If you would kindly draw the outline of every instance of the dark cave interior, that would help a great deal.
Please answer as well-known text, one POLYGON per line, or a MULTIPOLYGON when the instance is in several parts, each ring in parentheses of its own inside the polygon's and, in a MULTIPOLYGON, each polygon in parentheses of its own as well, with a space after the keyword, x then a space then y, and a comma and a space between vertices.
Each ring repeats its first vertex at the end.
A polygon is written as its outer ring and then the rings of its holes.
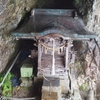
POLYGON ((75 0, 56 0, 54 1, 55 3, 55 9, 74 9, 73 1, 75 0))

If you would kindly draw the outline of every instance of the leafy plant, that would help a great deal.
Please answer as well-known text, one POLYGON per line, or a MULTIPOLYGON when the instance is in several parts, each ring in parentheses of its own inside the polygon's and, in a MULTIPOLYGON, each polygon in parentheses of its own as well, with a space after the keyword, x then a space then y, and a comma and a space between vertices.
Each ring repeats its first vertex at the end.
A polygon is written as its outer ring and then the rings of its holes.
POLYGON ((80 86, 80 90, 84 91, 87 90, 87 85, 85 83, 80 86))
MULTIPOLYGON (((7 96, 11 96, 12 88, 11 79, 10 81, 11 77, 12 77, 14 76, 10 73, 9 73, 4 82, 2 86, 2 95, 7 96)), ((4 74, 0 75, 0 82, 1 82, 4 76, 4 74)))

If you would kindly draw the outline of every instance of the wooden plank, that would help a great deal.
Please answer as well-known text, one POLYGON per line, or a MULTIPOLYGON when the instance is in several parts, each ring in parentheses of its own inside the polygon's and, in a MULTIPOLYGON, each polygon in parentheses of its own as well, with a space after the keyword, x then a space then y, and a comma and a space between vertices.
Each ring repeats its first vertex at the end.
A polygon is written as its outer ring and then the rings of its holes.
POLYGON ((38 40, 38 68, 41 68, 41 58, 42 54, 41 50, 41 46, 38 40))
POLYGON ((37 15, 54 15, 58 16, 56 15, 61 16, 72 16, 74 9, 68 9, 66 10, 62 9, 64 10, 58 9, 33 9, 31 13, 32 16, 37 15))

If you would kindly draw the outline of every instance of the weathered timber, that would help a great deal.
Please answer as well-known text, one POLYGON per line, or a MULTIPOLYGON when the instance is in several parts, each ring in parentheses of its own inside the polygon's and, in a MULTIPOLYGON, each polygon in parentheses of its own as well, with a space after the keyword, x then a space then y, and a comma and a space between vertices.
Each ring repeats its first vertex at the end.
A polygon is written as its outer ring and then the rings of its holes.
POLYGON ((41 58, 42 54, 41 49, 40 41, 38 41, 38 66, 41 70, 41 58))
POLYGON ((33 37, 38 36, 43 36, 50 33, 56 33, 61 35, 65 37, 65 39, 71 38, 72 39, 83 39, 96 38, 97 36, 98 35, 94 34, 93 33, 88 31, 85 26, 81 18, 75 19, 73 15, 74 15, 74 10, 67 10, 55 9, 57 10, 51 9, 34 9, 32 12, 32 13, 28 21, 25 21, 27 22, 23 24, 20 28, 13 32, 12 31, 12 35, 18 38, 25 38, 23 39, 28 38, 33 39, 33 37))

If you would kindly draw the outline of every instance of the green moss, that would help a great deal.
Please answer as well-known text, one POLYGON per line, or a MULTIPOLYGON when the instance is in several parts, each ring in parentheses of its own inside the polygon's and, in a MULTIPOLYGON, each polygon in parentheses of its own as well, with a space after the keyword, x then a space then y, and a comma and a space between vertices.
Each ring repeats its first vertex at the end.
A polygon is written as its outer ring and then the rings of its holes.
POLYGON ((15 0, 10 0, 9 4, 14 4, 15 2, 15 0))
POLYGON ((22 15, 23 18, 26 14, 27 13, 25 9, 24 10, 23 9, 21 13, 22 15))
POLYGON ((84 85, 83 83, 80 87, 80 90, 85 91, 87 90, 87 86, 85 82, 84 85))
POLYGON ((81 65, 76 66, 79 68, 77 69, 81 69, 81 65))
POLYGON ((80 63, 81 62, 76 62, 77 67, 80 71, 82 68, 82 67, 80 63))

